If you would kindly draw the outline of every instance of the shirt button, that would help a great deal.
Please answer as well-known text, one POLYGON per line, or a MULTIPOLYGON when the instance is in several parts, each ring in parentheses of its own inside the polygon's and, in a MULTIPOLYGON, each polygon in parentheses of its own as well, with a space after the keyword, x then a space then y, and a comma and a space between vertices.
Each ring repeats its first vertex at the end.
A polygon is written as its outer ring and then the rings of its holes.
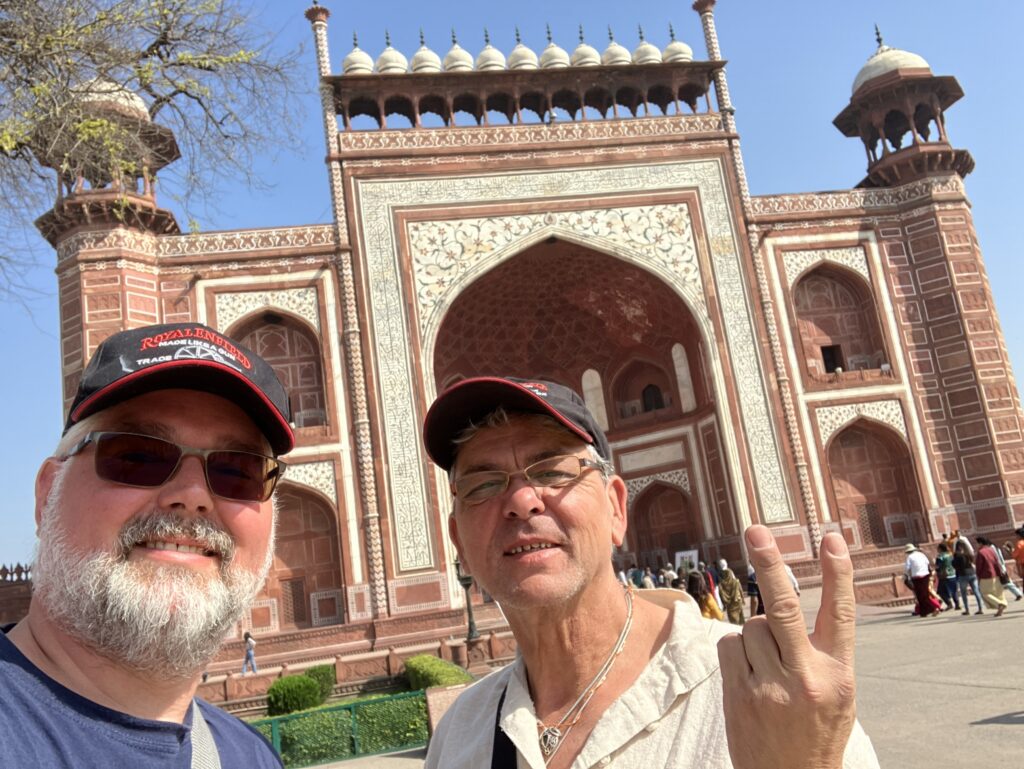
POLYGON ((606 766, 610 764, 612 760, 610 756, 604 756, 598 763, 599 766, 606 766))
POLYGON ((658 728, 659 724, 658 722, 653 722, 644 727, 645 731, 649 733, 654 732, 658 728))

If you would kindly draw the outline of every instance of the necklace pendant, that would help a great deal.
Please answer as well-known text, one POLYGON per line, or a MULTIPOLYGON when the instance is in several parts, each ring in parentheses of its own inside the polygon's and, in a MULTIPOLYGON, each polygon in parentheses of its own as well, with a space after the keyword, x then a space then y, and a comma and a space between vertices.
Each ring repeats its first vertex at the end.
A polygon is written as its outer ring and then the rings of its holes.
POLYGON ((543 729, 539 738, 540 746, 545 756, 550 756, 557 748, 563 736, 559 729, 555 726, 548 726, 543 729))

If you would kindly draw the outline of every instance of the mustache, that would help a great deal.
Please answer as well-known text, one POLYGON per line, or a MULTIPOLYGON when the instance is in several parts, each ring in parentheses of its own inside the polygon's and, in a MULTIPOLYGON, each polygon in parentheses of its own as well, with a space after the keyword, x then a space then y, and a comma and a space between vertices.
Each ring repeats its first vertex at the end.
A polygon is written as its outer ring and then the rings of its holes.
POLYGON ((226 566, 233 559, 236 549, 235 541, 231 535, 208 519, 193 517, 187 518, 171 513, 156 513, 132 519, 122 528, 116 542, 116 554, 125 559, 132 549, 143 542, 158 539, 185 539, 193 541, 209 552, 217 555, 221 558, 222 566, 226 566))

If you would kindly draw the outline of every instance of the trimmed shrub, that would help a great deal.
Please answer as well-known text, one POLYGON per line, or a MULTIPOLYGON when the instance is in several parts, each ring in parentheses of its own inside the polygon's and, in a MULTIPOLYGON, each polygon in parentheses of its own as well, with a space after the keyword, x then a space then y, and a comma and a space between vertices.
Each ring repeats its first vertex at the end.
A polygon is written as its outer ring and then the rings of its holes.
POLYGON ((426 703, 423 695, 400 698, 391 698, 359 704, 355 709, 356 730, 360 753, 375 753, 404 747, 408 745, 426 742, 428 735, 426 703))
POLYGON ((311 678, 304 675, 294 675, 281 678, 274 682, 267 692, 267 712, 269 716, 285 715, 292 712, 317 706, 321 703, 319 683, 311 678))
POLYGON ((405 661, 405 672, 412 690, 425 689, 432 686, 444 686, 472 682, 474 678, 467 671, 451 662, 426 654, 411 657, 405 661))
POLYGON ((281 757, 286 767, 302 767, 353 757, 351 734, 352 727, 350 710, 333 710, 313 711, 280 723, 281 757))
POLYGON ((334 665, 325 664, 315 666, 305 670, 303 674, 317 682, 320 692, 320 703, 324 702, 331 694, 336 683, 336 671, 334 665))

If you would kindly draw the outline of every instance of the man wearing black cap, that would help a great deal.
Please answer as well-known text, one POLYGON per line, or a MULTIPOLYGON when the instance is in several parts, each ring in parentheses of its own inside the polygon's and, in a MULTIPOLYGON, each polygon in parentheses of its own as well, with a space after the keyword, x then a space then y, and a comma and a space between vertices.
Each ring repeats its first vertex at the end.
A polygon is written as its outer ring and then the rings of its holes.
POLYGON ((274 513, 271 494, 285 467, 277 457, 293 448, 287 394, 268 363, 206 326, 190 323, 147 327, 113 334, 100 345, 84 371, 56 452, 43 463, 36 480, 36 517, 39 542, 33 573, 34 591, 27 618, 0 631, 0 766, 91 767, 281 767, 280 761, 265 739, 240 721, 194 698, 202 672, 262 585, 273 556, 274 513))
POLYGON ((438 397, 425 418, 424 437, 429 456, 449 474, 454 503, 448 529, 465 569, 500 603, 518 642, 517 662, 485 678, 462 695, 444 717, 430 742, 427 768, 615 766, 626 767, 815 767, 878 767, 872 747, 854 717, 852 568, 842 537, 827 535, 822 544, 823 606, 812 640, 808 638, 799 605, 769 530, 755 525, 746 535, 750 556, 758 572, 767 615, 748 622, 740 636, 735 626, 702 619, 694 604, 677 591, 624 589, 615 576, 609 555, 624 539, 627 521, 625 484, 610 465, 611 452, 602 430, 577 393, 557 383, 493 377, 463 380, 438 397))

